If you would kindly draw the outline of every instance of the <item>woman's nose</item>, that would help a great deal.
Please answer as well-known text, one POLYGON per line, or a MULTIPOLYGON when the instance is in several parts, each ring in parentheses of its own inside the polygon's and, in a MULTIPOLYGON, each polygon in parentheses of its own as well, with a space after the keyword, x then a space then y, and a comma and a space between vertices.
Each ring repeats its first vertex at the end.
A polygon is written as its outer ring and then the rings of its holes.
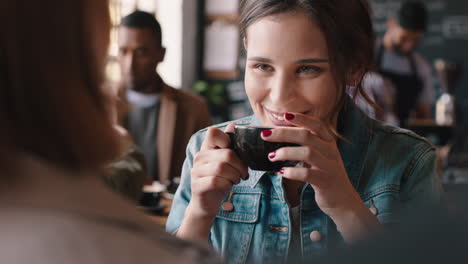
POLYGON ((277 74, 272 80, 270 88, 270 100, 275 103, 283 103, 289 101, 293 99, 295 93, 294 84, 294 80, 285 74, 277 74))

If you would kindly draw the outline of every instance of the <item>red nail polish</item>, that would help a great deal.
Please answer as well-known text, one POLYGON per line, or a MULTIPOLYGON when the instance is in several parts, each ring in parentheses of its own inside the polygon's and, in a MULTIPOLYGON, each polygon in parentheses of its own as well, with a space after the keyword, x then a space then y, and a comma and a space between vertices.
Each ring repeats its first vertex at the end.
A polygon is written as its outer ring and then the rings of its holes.
POLYGON ((283 168, 282 169, 281 168, 279 172, 281 173, 279 174, 284 174, 285 169, 283 168))
POLYGON ((270 130, 263 130, 262 133, 263 138, 264 137, 268 137, 272 135, 272 131, 270 130))
POLYGON ((285 119, 288 120, 293 120, 295 118, 294 114, 289 113, 285 113, 285 119))
POLYGON ((271 159, 275 158, 276 154, 276 151, 272 151, 274 152, 270 152, 268 155, 269 159, 271 159))

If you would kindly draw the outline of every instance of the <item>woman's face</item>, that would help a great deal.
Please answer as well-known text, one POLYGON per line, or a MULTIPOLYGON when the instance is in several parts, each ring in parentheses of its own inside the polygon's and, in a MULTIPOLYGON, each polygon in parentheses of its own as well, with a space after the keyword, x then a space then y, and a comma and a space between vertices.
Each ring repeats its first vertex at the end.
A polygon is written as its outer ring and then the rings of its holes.
POLYGON ((325 37, 319 28, 306 14, 295 12, 291 12, 283 14, 275 15, 262 18, 247 28, 245 44, 247 55, 245 82, 246 91, 251 105, 255 113, 264 125, 285 126, 289 125, 284 119, 284 113, 289 112, 303 113, 320 119, 327 122, 337 98, 337 87, 331 72, 325 37))

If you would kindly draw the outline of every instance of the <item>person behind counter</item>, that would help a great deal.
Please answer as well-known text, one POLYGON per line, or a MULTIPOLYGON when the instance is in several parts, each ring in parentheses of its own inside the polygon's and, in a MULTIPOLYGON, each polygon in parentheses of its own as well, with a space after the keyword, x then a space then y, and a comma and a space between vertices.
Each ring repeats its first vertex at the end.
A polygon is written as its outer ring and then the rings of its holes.
POLYGON ((0 5, 0 65, 0 168, 1 173, 0 188, 0 263, 113 263, 151 263, 156 259, 164 263, 219 263, 220 259, 207 246, 181 241, 168 234, 135 209, 134 205, 107 189, 97 171, 120 154, 120 137, 113 128, 108 107, 108 100, 102 87, 110 30, 109 1, 79 0, 44 0, 40 1, 18 0, 1 0, 0 5))
POLYGON ((426 140, 406 130, 384 125, 366 116, 346 93, 346 87, 352 85, 357 93, 366 98, 361 85, 364 76, 373 63, 373 33, 367 0, 333 0, 325 1, 303 0, 242 0, 240 22, 247 58, 244 84, 254 115, 232 122, 237 124, 276 127, 262 132, 262 140, 295 143, 300 146, 282 148, 268 154, 270 161, 290 160, 299 161, 303 166, 282 168, 279 172, 253 171, 248 169, 236 154, 228 148, 230 141, 226 132, 232 131, 232 123, 221 124, 196 133, 189 143, 180 186, 176 193, 166 227, 168 231, 182 238, 209 242, 224 256, 228 263, 297 263, 312 256, 325 254, 334 248, 366 239, 386 227, 399 222, 398 211, 418 207, 422 204, 439 201, 441 186, 435 173, 435 149, 426 140), (233 206, 223 207, 224 202, 233 206))
POLYGON ((416 52, 416 49, 423 39, 428 25, 428 16, 426 8, 422 2, 414 1, 405 1, 400 8, 396 18, 392 17, 387 20, 387 30, 383 38, 377 42, 377 57, 376 57, 378 72, 385 78, 386 82, 378 88, 385 90, 377 92, 385 96, 376 99, 385 103, 382 107, 388 110, 384 114, 383 121, 401 126, 405 126, 409 118, 424 119, 431 119, 431 107, 435 100, 435 89, 433 85, 431 67, 425 58, 420 54, 416 52))

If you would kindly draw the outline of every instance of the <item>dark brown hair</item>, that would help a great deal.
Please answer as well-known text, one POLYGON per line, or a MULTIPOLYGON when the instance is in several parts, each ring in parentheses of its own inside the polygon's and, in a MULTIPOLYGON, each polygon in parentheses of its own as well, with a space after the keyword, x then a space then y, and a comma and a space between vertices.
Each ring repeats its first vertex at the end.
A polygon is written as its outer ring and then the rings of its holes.
MULTIPOLYGON (((369 103, 373 104, 364 91, 362 85, 362 81, 365 73, 372 69, 373 63, 373 57, 374 37, 369 6, 366 0, 243 0, 241 3, 241 11, 240 24, 242 36, 246 38, 246 32, 247 28, 258 20, 265 17, 290 12, 302 12, 308 15, 316 25, 318 25, 324 35, 327 42, 332 73, 337 83, 339 91, 336 105, 330 117, 329 121, 333 120, 339 113, 345 103, 345 91, 348 84, 356 87, 353 97, 360 95, 364 97, 369 103)), ((332 130, 337 136, 336 131, 332 130)))
POLYGON ((147 13, 149 12, 141 11, 137 10, 126 16, 121 19, 120 26, 143 29, 148 29, 154 34, 155 40, 159 47, 163 46, 162 45, 162 30, 160 24, 156 19, 153 14, 147 13))
POLYGON ((38 157, 61 167, 72 169, 93 169, 114 158, 119 149, 118 138, 112 127, 107 98, 102 86, 106 52, 110 24, 108 2, 100 0, 43 0, 39 1, 19 0, 1 0, 0 5, 0 89, 0 149, 0 157, 5 155, 6 149, 13 153, 24 153, 38 157))

